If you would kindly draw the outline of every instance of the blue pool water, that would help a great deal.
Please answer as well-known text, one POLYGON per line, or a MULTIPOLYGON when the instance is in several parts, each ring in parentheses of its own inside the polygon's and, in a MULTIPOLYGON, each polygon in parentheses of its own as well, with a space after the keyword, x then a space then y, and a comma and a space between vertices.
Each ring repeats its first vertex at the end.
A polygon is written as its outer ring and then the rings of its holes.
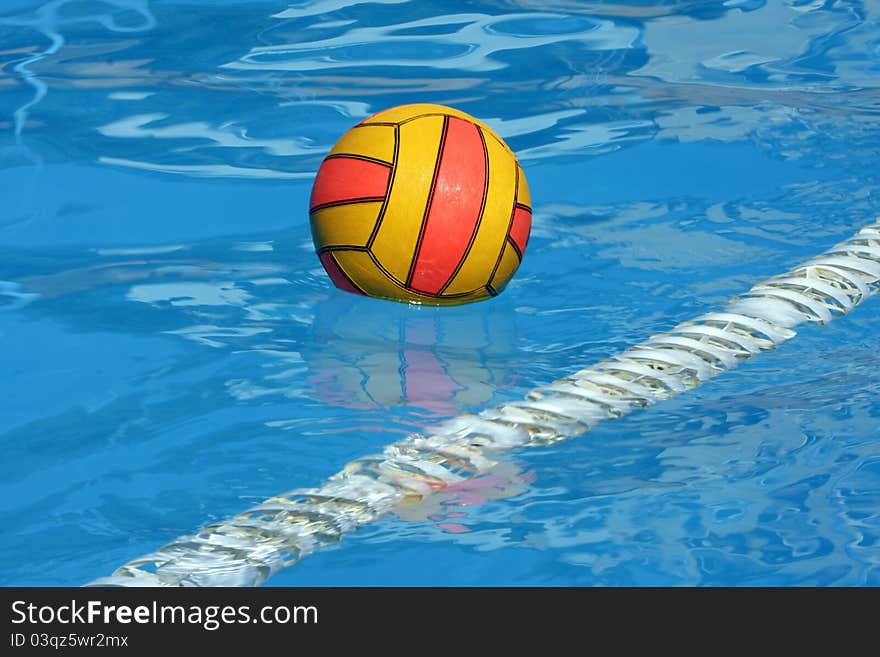
MULTIPOLYGON (((449 417, 502 403, 690 318, 846 238, 880 214, 880 4, 872 0, 635 0, 442 2, 422 0, 213 1, 145 0, 3 0, 0 17, 0 585, 80 585, 195 529, 292 488, 318 485, 349 461, 449 417), (489 122, 518 154, 530 184, 535 211, 530 249, 508 290, 491 301, 453 308, 412 307, 347 295, 332 288, 312 250, 306 214, 311 181, 323 156, 344 130, 374 111, 411 101, 450 104, 489 122)), ((827 326, 805 325, 794 340, 695 390, 557 445, 512 452, 486 477, 381 519, 269 580, 281 585, 880 585, 880 299, 827 326)))

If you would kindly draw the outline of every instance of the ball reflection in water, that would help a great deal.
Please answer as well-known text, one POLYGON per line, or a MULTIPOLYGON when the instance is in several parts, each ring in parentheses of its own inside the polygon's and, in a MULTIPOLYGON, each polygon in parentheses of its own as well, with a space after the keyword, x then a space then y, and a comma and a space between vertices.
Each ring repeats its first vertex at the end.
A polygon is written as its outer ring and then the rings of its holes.
POLYGON ((447 308, 402 306, 378 306, 352 302, 349 296, 335 295, 317 306, 313 338, 301 354, 309 370, 308 381, 320 399, 328 404, 357 408, 417 407, 435 415, 452 415, 488 404, 497 389, 511 385, 516 379, 507 362, 516 345, 515 313, 508 306, 447 308))

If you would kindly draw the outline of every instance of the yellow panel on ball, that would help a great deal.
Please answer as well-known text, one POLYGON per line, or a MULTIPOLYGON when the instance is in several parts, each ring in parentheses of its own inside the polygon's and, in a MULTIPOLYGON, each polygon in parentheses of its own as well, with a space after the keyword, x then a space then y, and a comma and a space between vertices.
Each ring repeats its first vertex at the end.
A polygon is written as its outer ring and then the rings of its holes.
POLYGON ((518 166, 519 170, 517 198, 517 203, 521 204, 529 208, 532 206, 530 194, 524 173, 521 167, 518 166))
POLYGON ((431 189, 444 121, 443 116, 428 116, 399 126, 400 141, 397 165, 383 216, 370 249, 384 267, 400 282, 405 284, 411 265, 431 189))
POLYGON ((366 202, 338 205, 321 208, 311 213, 310 218, 314 244, 317 249, 342 246, 366 246, 384 203, 383 201, 366 202))
POLYGON ((508 145, 484 123, 459 110, 434 104, 413 104, 381 111, 352 128, 339 140, 318 170, 309 204, 313 238, 326 271, 339 289, 409 303, 450 305, 482 300, 500 292, 515 272, 526 249, 531 223, 531 200, 522 170, 508 145))
POLYGON ((520 262, 519 258, 510 242, 506 242, 496 271, 490 282, 490 285, 496 293, 500 293, 509 281, 518 267, 520 262))
POLYGON ((385 274, 378 265, 370 254, 364 251, 345 250, 333 251, 334 258, 348 278, 353 281, 362 292, 368 296, 419 303, 419 296, 406 290, 385 274))
POLYGON ((348 131, 336 144, 328 155, 353 154, 382 161, 390 164, 394 161, 395 139, 395 126, 378 125, 374 126, 357 126, 348 131))

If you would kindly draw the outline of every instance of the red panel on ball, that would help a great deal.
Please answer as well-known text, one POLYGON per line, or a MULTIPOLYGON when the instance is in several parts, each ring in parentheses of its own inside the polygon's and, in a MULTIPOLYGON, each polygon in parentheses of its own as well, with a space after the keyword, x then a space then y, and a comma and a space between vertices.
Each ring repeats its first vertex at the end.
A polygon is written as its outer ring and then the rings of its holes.
POLYGON ((386 194, 391 167, 374 162, 348 157, 336 157, 326 159, 319 169, 312 191, 310 202, 310 211, 320 206, 357 200, 382 200, 386 194))
POLYGON ((486 154, 479 128, 470 122, 449 116, 432 191, 417 248, 409 283, 411 288, 422 293, 437 294, 452 276, 463 257, 478 224, 486 191, 486 154))
POLYGON ((521 206, 516 206, 511 227, 509 233, 510 237, 518 249, 521 257, 525 250, 529 237, 531 222, 531 212, 527 209, 521 206))
POLYGON ((328 251, 320 254, 319 257, 324 267, 334 284, 340 289, 358 294, 364 293, 354 285, 342 271, 335 259, 333 258, 332 253, 328 251))

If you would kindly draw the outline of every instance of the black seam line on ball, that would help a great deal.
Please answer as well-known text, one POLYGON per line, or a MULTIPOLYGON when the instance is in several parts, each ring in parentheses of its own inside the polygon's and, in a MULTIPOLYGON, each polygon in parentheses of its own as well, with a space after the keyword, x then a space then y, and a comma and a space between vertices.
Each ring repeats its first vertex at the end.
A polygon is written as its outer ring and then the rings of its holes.
POLYGON ((427 219, 433 202, 441 164, 443 158, 448 129, 449 120, 449 116, 444 116, 443 121, 437 154, 435 158, 435 164, 430 189, 421 220, 418 236, 406 280, 406 286, 410 288, 414 276, 422 245, 423 240, 427 225, 427 219))
POLYGON ((374 196, 376 197, 361 197, 349 199, 342 199, 321 204, 310 208, 309 212, 311 214, 324 209, 340 206, 362 203, 377 202, 383 201, 385 197, 374 196))
POLYGON ((354 127, 379 126, 401 126, 416 120, 423 118, 441 116, 445 118, 462 118, 462 120, 468 120, 464 118, 456 116, 457 115, 441 112, 426 112, 414 116, 410 116, 397 122, 363 122, 354 127))
POLYGON ((319 256, 325 254, 323 253, 338 251, 346 251, 367 252, 366 247, 356 245, 334 244, 332 245, 325 245, 315 250, 319 256))
MULTIPOLYGON (((510 216, 505 234, 505 243, 506 241, 506 237, 510 235, 510 230, 512 226, 516 208, 517 200, 519 177, 519 167, 515 167, 514 201, 511 208, 510 216)), ((489 283, 491 284, 499 267, 503 257, 504 249, 504 242, 503 242, 495 264, 489 278, 489 283)))
POLYGON ((343 276, 350 284, 364 296, 370 296, 358 285, 357 285, 350 275, 346 272, 341 263, 337 260, 333 254, 333 251, 342 250, 354 250, 352 249, 325 249, 324 252, 330 254, 332 259, 343 276))
POLYGON ((508 242, 513 249, 516 254, 520 263, 523 255, 522 253, 517 245, 509 234, 506 238, 506 242, 508 242))
POLYGON ((394 145, 393 160, 391 169, 382 206, 377 217, 375 224, 366 245, 368 249, 373 245, 382 224, 387 208, 396 175, 399 156, 399 148, 400 138, 398 125, 394 125, 394 145))
POLYGON ((367 246, 366 251, 375 265, 391 282, 405 291, 417 294, 411 290, 409 290, 403 282, 398 279, 387 269, 383 266, 374 253, 367 246))
POLYGON ((365 155, 353 153, 346 153, 341 152, 329 154, 325 157, 325 161, 332 159, 355 159, 369 162, 390 168, 394 165, 391 162, 365 155))

